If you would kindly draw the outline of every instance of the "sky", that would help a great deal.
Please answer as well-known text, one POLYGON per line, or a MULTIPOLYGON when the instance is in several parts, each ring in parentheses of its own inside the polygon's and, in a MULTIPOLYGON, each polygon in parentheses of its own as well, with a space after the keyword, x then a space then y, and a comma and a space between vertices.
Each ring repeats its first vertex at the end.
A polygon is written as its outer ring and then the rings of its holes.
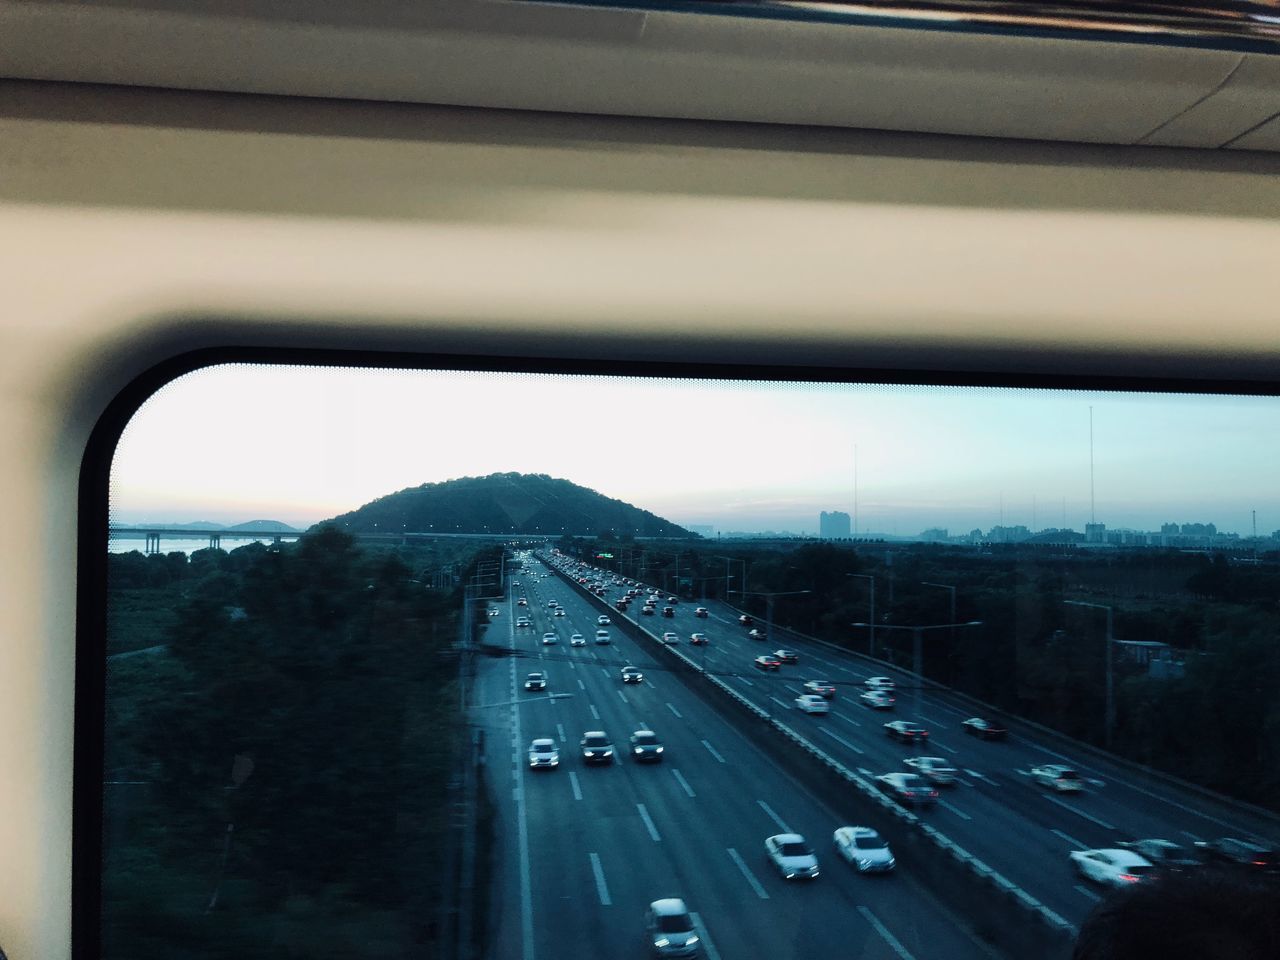
POLYGON ((543 473, 564 478, 681 523, 708 524, 721 531, 785 530, 816 534, 820 510, 856 511, 857 532, 908 536, 936 526, 957 534, 1000 524, 1081 529, 1090 519, 1090 407, 1093 415, 1094 512, 1110 528, 1158 529, 1162 522, 1212 522, 1225 531, 1249 535, 1254 509, 1260 535, 1280 529, 1280 400, 1271 398, 1078 392, 1015 389, 763 383, 534 374, 434 372, 232 364, 202 369, 167 384, 140 408, 121 437, 111 471, 112 520, 121 523, 280 520, 302 528, 408 486, 497 472, 543 473))

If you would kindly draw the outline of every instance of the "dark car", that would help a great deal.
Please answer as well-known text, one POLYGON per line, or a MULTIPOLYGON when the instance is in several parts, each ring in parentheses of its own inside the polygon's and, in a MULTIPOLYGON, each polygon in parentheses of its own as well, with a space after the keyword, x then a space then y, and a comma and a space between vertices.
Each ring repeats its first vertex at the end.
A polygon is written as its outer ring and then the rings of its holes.
POLYGON ((786 649, 779 649, 774 651, 774 655, 780 662, 788 664, 794 664, 798 662, 798 656, 796 652, 786 649))
POLYGON ((588 731, 582 739, 580 744, 582 749, 584 762, 589 763, 611 763, 613 759, 613 745, 606 733, 600 731, 588 731))
POLYGON ((780 669, 780 661, 771 655, 764 655, 755 658, 754 665, 759 669, 776 671, 780 669))
POLYGON ((1245 868, 1252 872, 1274 877, 1280 876, 1280 852, 1273 846, 1258 841, 1224 837, 1203 843, 1198 843, 1197 847, 1203 850, 1209 862, 1229 866, 1245 868))
POLYGON ((639 683, 643 681, 644 677, 640 669, 633 666, 624 666, 621 671, 621 678, 624 683, 639 683))
POLYGON ((747 626, 753 625, 754 621, 750 615, 743 614, 739 616, 738 621, 740 625, 747 626))
POLYGON ((675 613, 674 607, 670 606, 664 606, 662 614, 664 617, 673 618, 675 613))
POLYGON ((662 760, 664 746, 652 730, 642 729, 634 732, 630 739, 630 746, 633 759, 639 762, 657 762, 662 760))
POLYGON ((1117 848, 1130 850, 1150 862, 1159 870, 1169 872, 1182 872, 1200 867, 1205 863, 1207 853, 1200 847, 1188 847, 1164 839, 1144 839, 1116 843, 1117 848))
POLYGON ((647 615, 652 616, 655 612, 655 608, 651 605, 647 604, 643 606, 641 611, 642 615, 647 615))
POLYGON ((995 722, 985 718, 975 717, 963 721, 962 728, 968 734, 979 737, 985 740, 1001 740, 1007 738, 1007 730, 995 722))
POLYGON ((909 743, 920 743, 926 740, 929 735, 928 730, 916 724, 906 721, 899 720, 884 724, 885 733, 892 738, 909 743))
POLYGON ((755 640, 764 641, 768 639, 767 634, 762 630, 758 628, 753 628, 748 633, 748 638, 755 640))

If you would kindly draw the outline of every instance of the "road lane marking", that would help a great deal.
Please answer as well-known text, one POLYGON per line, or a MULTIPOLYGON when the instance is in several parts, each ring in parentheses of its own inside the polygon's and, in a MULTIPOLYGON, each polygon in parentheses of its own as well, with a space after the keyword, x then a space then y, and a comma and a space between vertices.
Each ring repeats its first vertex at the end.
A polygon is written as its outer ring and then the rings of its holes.
POLYGON ((573 794, 575 799, 580 801, 584 798, 581 791, 580 784, 576 772, 570 771, 569 776, 573 794))
POLYGON ((727 762, 723 756, 706 740, 704 739, 700 741, 719 762, 723 763, 727 762))
POLYGON ((771 700, 780 706, 785 709, 790 709, 793 707, 791 705, 784 702, 775 697, 770 696, 769 700, 771 700))
POLYGON ((788 826, 764 800, 757 800, 758 805, 762 808, 765 813, 770 817, 783 833, 790 833, 792 832, 788 826))
POLYGON ((700 940, 703 949, 709 960, 721 960, 721 956, 711 940, 701 916, 698 913, 690 911, 689 915, 700 940))
POLYGON ((858 771, 867 777, 872 778, 876 775, 869 769, 863 767, 859 767, 858 771))
POLYGON ((571 670, 576 670, 576 664, 572 659, 569 663, 571 670))
POLYGON ((930 725, 936 727, 943 729, 947 729, 946 725, 941 723, 922 714, 918 714, 919 718, 930 725))
POLYGON ((652 839, 656 842, 661 842, 661 837, 648 812, 644 804, 638 802, 636 805, 642 819, 652 839))
POLYGON ((959 751, 955 749, 942 744, 935 744, 939 747, 944 750, 949 752, 954 755, 958 755, 959 751))
POLYGON ((1100 895, 1086 888, 1083 885, 1077 884, 1073 886, 1075 890, 1090 899, 1096 902, 1102 899, 1100 895))
POLYGON ((602 674, 607 678, 611 677, 608 669, 602 666, 601 669, 602 674))
POLYGON ((1107 830, 1115 830, 1114 825, 1108 823, 1090 814, 1047 794, 1043 794, 1043 797, 1058 806, 1070 811, 1083 818, 1107 830))
POLYGON ((556 726, 559 739, 561 743, 566 743, 566 735, 562 724, 558 723, 557 722, 556 726))
POLYGON ((749 884, 760 899, 769 899, 769 895, 758 880, 751 871, 737 851, 733 848, 727 848, 728 853, 735 863, 749 884))
POLYGON ((673 768, 672 772, 674 776, 680 784, 683 789, 690 798, 695 798, 696 794, 679 770, 673 768))
POLYGON ((597 709, 594 704, 590 704, 589 706, 591 714, 596 721, 599 721, 601 718, 599 713, 597 709))
POLYGON ((859 721, 853 719, 842 714, 836 714, 837 717, 857 727, 862 727, 863 724, 859 721))
POLYGON ((1078 849, 1088 849, 1083 843, 1066 833, 1055 828, 1050 828, 1050 832, 1064 840, 1070 845, 1078 849))
POLYGON ((965 820, 972 820, 971 816, 962 810, 956 807, 946 800, 939 798, 938 802, 941 806, 965 820))
POLYGON ((602 906, 611 906, 612 904, 599 857, 594 851, 589 854, 595 878, 598 895, 602 906))
POLYGON ((754 683, 748 679, 744 677, 738 677, 737 679, 744 684, 750 687, 754 687, 754 683))
POLYGON ((993 786, 1001 786, 998 782, 986 776, 980 772, 971 769, 965 768, 965 772, 969 775, 975 778, 983 781, 993 786))
POLYGON ((864 755, 865 751, 861 748, 832 732, 824 726, 821 731, 854 752, 860 755, 864 755))
POLYGON ((876 931, 903 960, 914 960, 913 956, 902 944, 866 906, 858 904, 857 909, 863 915, 876 931))
POLYGON ((585 685, 581 679, 579 678, 577 682, 581 690, 585 691, 585 685))
POLYGON ((622 690, 618 689, 616 692, 624 703, 629 703, 625 694, 622 690))
POLYGON ((682 714, 678 711, 676 707, 669 702, 667 702, 666 705, 671 712, 678 718, 683 719, 682 714))

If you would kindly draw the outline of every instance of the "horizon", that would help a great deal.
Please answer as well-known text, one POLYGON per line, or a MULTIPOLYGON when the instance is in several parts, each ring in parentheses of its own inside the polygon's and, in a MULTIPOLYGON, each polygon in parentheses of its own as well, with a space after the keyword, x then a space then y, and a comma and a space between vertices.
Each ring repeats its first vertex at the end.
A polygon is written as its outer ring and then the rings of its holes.
POLYGON ((677 523, 730 531, 786 531, 815 536, 820 512, 842 511, 855 517, 853 536, 911 536, 943 527, 952 536, 999 526, 1082 530, 1093 514, 1110 529, 1158 531, 1163 523, 1214 523, 1221 532, 1250 537, 1255 509, 1260 537, 1280 528, 1280 458, 1267 441, 1280 433, 1280 401, 1267 397, 990 388, 654 379, 585 375, 441 372, 227 364, 198 370, 168 384, 142 405, 121 436, 111 474, 112 523, 239 523, 246 517, 271 518, 302 529, 406 488, 508 471, 559 477, 677 523), (1090 407, 1093 411, 1094 505, 1090 500, 1090 407))

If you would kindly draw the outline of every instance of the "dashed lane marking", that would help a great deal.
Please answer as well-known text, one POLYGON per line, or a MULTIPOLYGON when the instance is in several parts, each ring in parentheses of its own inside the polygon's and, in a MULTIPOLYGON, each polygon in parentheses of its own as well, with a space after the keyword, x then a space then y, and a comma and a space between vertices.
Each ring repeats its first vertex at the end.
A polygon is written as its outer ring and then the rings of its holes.
POLYGON ((616 691, 621 700, 625 703, 629 703, 628 699, 623 691, 619 689, 616 691))
POLYGON ((570 771, 569 773, 569 777, 573 793, 575 800, 582 800, 583 796, 578 778, 576 772, 570 771))
POLYGON ((730 857, 735 863, 753 890, 760 899, 769 899, 769 895, 747 865, 743 859, 734 848, 726 848, 730 857))
POLYGON ((678 718, 683 719, 682 715, 675 706, 669 702, 665 704, 671 712, 678 718))
POLYGON ((589 854, 596 883, 597 891, 602 906, 611 906, 612 904, 599 856, 594 851, 589 854))
POLYGON ((792 709, 792 706, 777 698, 770 695, 770 700, 777 704, 784 709, 792 709))
POLYGON ((1050 828, 1050 832, 1067 842, 1068 844, 1077 849, 1087 849, 1085 845, 1080 841, 1062 831, 1055 828, 1050 828))
POLYGON ((565 731, 562 724, 558 723, 556 725, 559 740, 562 744, 566 742, 566 736, 565 731))
POLYGON ((672 773, 683 789, 690 798, 696 798, 696 794, 685 778, 678 769, 673 768, 672 773))
POLYGON ((913 956, 903 945, 884 925, 869 908, 863 905, 858 905, 857 909, 863 915, 876 931, 903 960, 914 960, 913 956))
POLYGON ((594 719, 598 721, 601 719, 600 715, 597 709, 594 704, 590 704, 589 707, 591 713, 594 719))
POLYGON ((967 821, 972 820, 972 816, 942 798, 938 800, 939 805, 956 815, 967 821))
POLYGON ((656 842, 661 842, 661 837, 657 829, 644 804, 638 802, 636 805, 640 815, 652 839, 656 842))
POLYGON ((758 804, 762 809, 774 822, 783 833, 790 833, 792 832, 788 826, 766 802, 762 800, 757 800, 758 804))
POLYGON ((1075 890, 1091 900, 1096 902, 1102 899, 1100 895, 1088 889, 1082 885, 1078 884, 1074 885, 1075 890))
POLYGON ((723 763, 727 762, 723 756, 706 740, 704 739, 700 741, 706 748, 719 762, 723 763))
POLYGON ((721 956, 712 941, 701 917, 698 913, 690 911, 689 915, 700 940, 704 952, 709 960, 721 960, 721 956))
POLYGON ((1041 795, 1047 800, 1107 830, 1115 830, 1116 828, 1111 824, 1054 797, 1047 794, 1041 795))
POLYGON ((825 728, 821 728, 822 732, 851 750, 860 755, 865 755, 865 751, 861 748, 849 741, 825 728))

